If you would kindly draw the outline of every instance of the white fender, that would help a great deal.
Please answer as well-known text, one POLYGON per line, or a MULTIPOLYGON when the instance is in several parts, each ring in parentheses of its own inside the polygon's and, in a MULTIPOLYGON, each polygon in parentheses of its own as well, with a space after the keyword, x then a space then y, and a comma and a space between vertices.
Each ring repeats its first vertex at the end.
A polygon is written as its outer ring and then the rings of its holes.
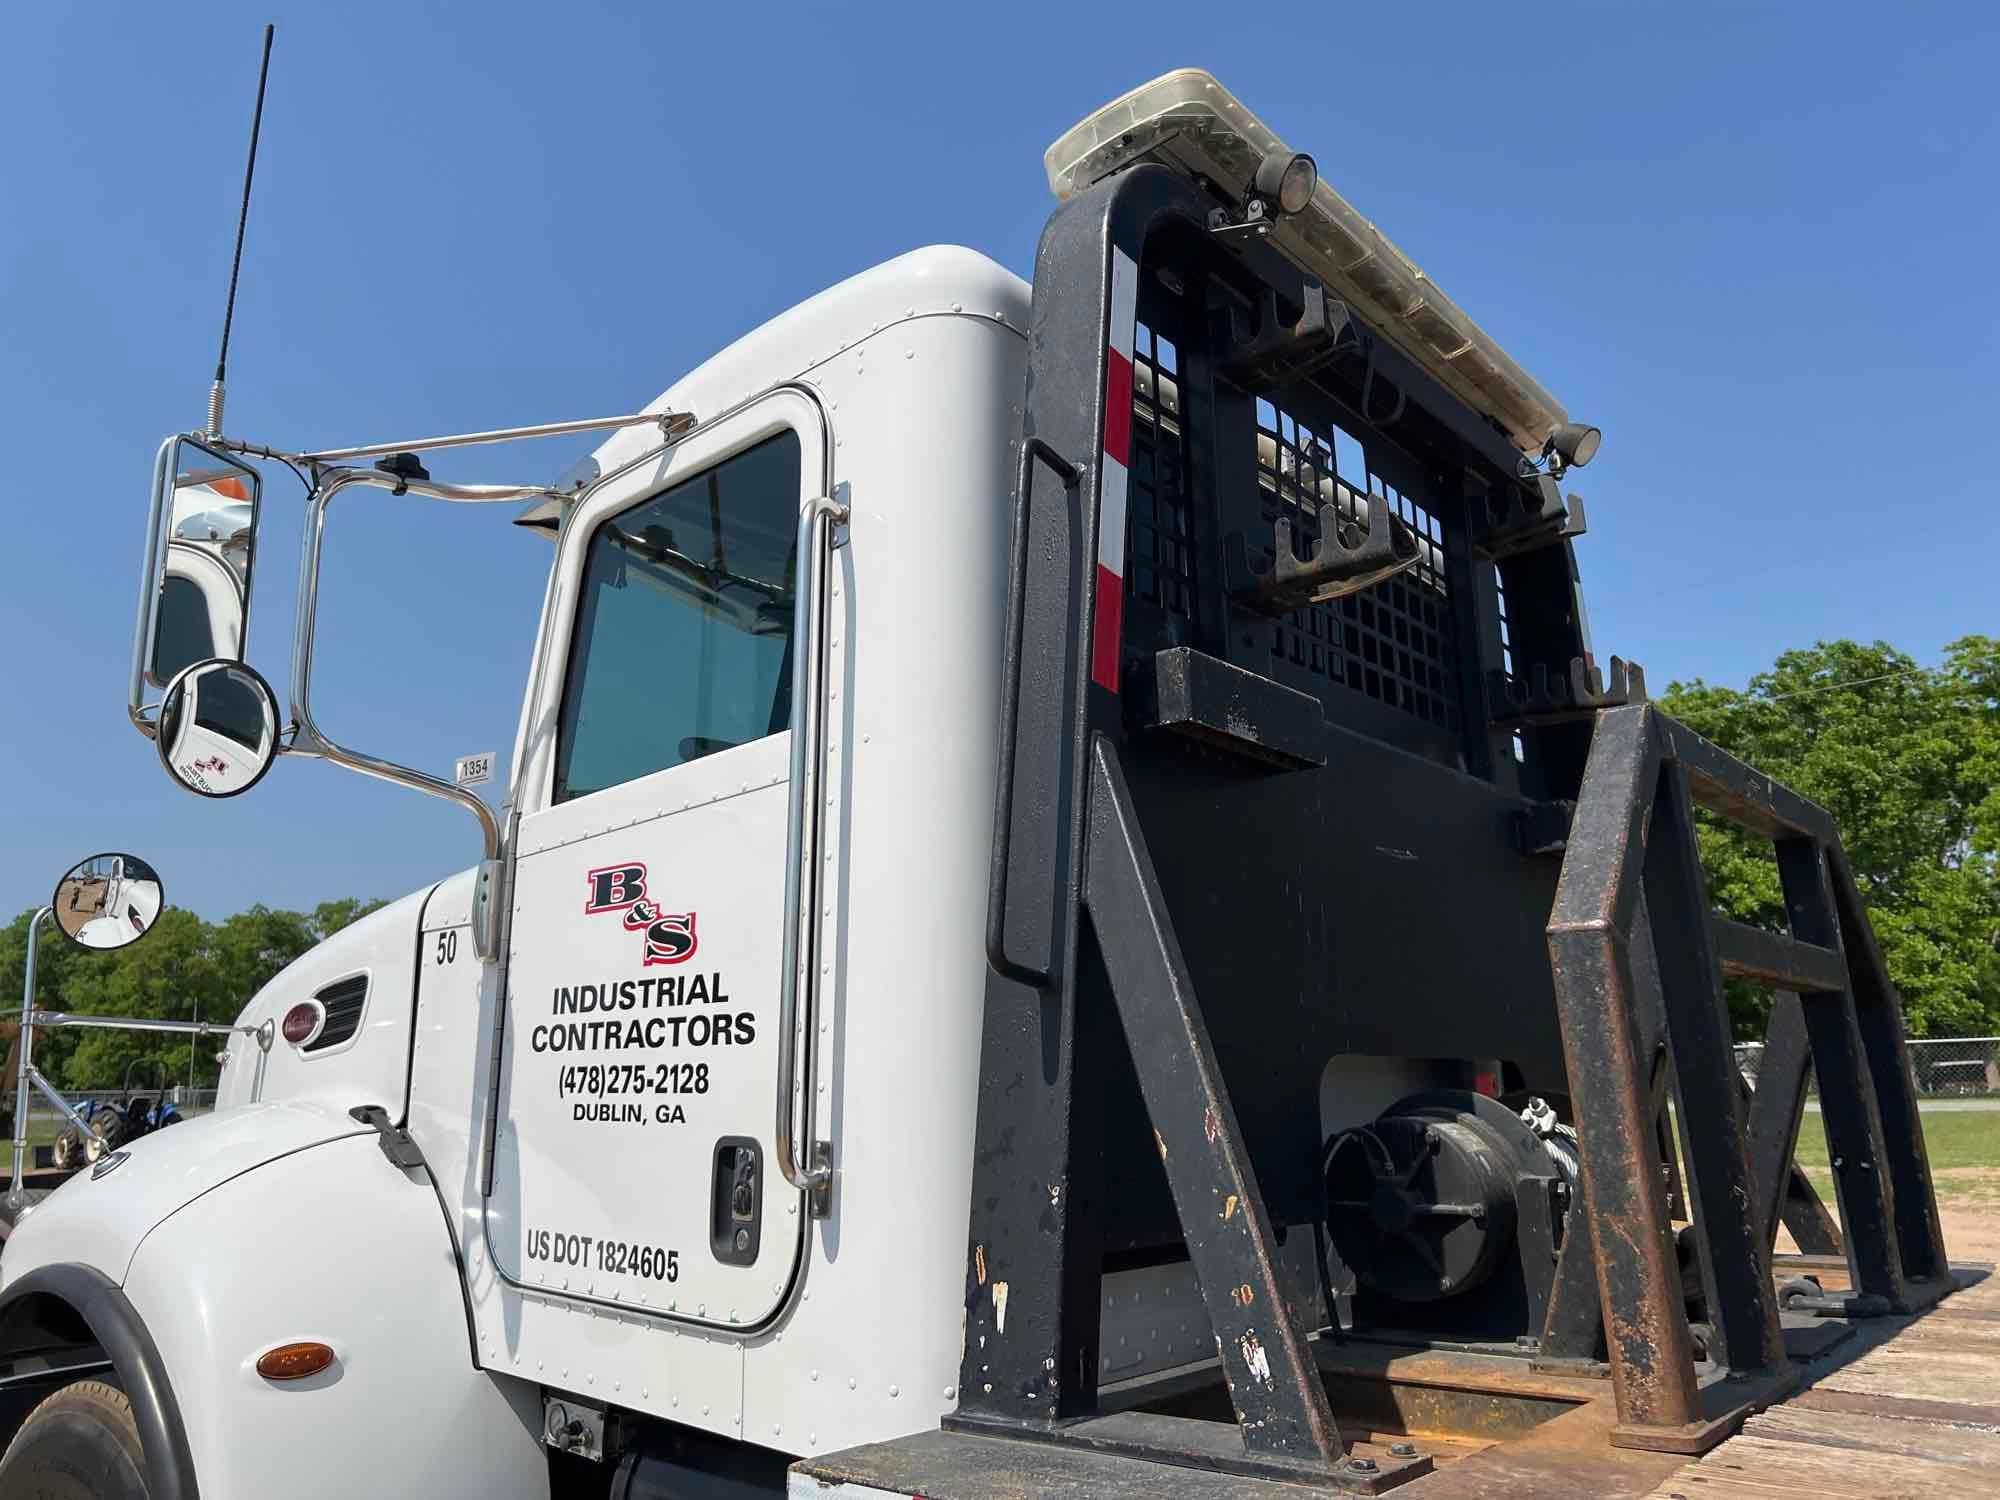
POLYGON ((119 1160, 74 1175, 18 1221, 0 1264, 0 1285, 9 1285, 39 1266, 81 1263, 101 1272, 115 1284, 122 1283, 141 1241, 163 1220, 228 1180, 269 1162, 338 1137, 373 1132, 327 1103, 308 1100, 279 1102, 219 1111, 144 1137, 124 1147, 119 1160))
POLYGON ((537 1388, 475 1368, 457 1259, 429 1173, 392 1166, 372 1132, 325 1141, 229 1179, 173 1213, 143 1237, 123 1288, 156 1344, 183 1418, 203 1500, 344 1499, 362 1495, 479 1496, 484 1500, 548 1500, 537 1388), (335 1363, 319 1375, 281 1385, 266 1381, 253 1368, 259 1355, 278 1344, 316 1340, 335 1350, 335 1363))

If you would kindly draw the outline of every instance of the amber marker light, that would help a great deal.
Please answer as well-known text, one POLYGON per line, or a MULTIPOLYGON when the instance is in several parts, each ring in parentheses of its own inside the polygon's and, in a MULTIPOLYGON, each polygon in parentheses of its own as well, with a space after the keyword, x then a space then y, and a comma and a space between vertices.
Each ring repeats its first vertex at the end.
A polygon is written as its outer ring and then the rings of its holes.
POLYGON ((255 1367, 259 1375, 270 1381, 283 1382, 306 1378, 319 1373, 331 1366, 335 1358, 334 1349, 313 1340, 281 1344, 258 1356, 255 1367))

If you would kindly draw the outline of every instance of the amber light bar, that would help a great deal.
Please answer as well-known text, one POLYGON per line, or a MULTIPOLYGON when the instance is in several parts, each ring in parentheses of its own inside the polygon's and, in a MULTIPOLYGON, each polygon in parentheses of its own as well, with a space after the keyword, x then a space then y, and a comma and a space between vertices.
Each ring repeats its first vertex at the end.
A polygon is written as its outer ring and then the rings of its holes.
MULTIPOLYGON (((1562 406, 1375 226, 1329 186, 1322 175, 1304 210, 1273 221, 1269 241, 1349 304, 1360 317, 1469 406, 1495 420, 1524 454, 1539 456, 1553 431, 1568 420, 1562 406)), ((1156 160, 1242 199, 1270 154, 1292 151, 1208 72, 1185 68, 1163 75, 1092 113, 1058 139, 1044 155, 1050 189, 1065 199, 1140 158, 1156 160)))

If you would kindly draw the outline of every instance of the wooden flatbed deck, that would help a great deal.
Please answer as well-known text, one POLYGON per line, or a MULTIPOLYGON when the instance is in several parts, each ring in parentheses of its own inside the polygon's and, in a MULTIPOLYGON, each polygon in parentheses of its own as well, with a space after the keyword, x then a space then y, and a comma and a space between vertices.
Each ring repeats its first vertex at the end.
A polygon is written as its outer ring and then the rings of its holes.
POLYGON ((1989 1500, 2000 1495, 2000 1277, 1989 1273, 1918 1317, 1888 1320, 1863 1353, 1843 1360, 1835 1350, 1824 1375, 1808 1371, 1809 1385, 1787 1401, 1749 1419, 1739 1435, 1667 1477, 1651 1493, 1650 1500, 1919 1500, 1989 1500))
MULTIPOLYGON (((1988 1267, 1959 1267, 1961 1289, 1916 1316, 1853 1320, 1837 1343, 1800 1362, 1802 1385, 1791 1397, 1748 1419, 1741 1432, 1697 1460, 1612 1445, 1614 1414, 1606 1380, 1512 1373, 1486 1378, 1433 1379, 1421 1353, 1391 1358, 1380 1373, 1408 1388, 1451 1385, 1462 1393, 1507 1392, 1506 1410, 1518 1411, 1523 1392, 1573 1404, 1559 1415, 1485 1442, 1466 1433, 1462 1419, 1479 1404, 1454 1403, 1458 1434, 1425 1430, 1423 1401, 1406 1404, 1403 1428, 1437 1467, 1385 1491, 1401 1500, 1923 1500, 1996 1500, 2000 1495, 2000 1278, 1988 1267)), ((1172 1495, 1202 1500, 1306 1500, 1340 1493, 1339 1489, 1157 1464, 988 1435, 934 1432, 800 1462, 793 1470, 793 1497, 917 1495, 929 1500, 1027 1500, 1028 1496, 1104 1500, 1172 1495)), ((1394 1430, 1374 1430, 1343 1418, 1355 1454, 1388 1458, 1394 1430)), ((1781 1271, 1810 1270, 1831 1293, 1846 1289, 1844 1267, 1807 1258, 1780 1264, 1781 1271)), ((1805 1334, 1836 1335, 1837 1328, 1806 1328, 1805 1334)))

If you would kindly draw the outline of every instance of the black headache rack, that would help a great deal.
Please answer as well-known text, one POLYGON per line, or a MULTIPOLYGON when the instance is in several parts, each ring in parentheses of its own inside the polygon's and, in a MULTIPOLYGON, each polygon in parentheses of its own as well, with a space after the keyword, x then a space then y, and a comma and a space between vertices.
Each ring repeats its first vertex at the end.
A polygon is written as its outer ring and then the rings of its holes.
POLYGON ((1398 1432, 1506 1433, 1610 1388, 1618 1445, 1696 1453, 1788 1387, 1813 1331, 1778 1306, 1771 1247, 1781 1218, 1809 1251, 1844 1249, 1855 1290, 1821 1310, 1907 1309, 1950 1288, 1898 1009, 1828 818, 1645 704, 1636 668, 1600 676, 1584 652, 1571 539, 1581 507, 1541 503, 1506 440, 1266 246, 1210 231, 1212 203, 1188 176, 1142 163, 1082 191, 1053 214, 1038 249, 1014 544, 960 1406, 934 1444, 1054 1444, 1044 1466, 1121 1456, 1374 1493, 1428 1472, 1432 1458, 1398 1432), (1172 1264, 1191 1272, 1214 1339, 1214 1360, 1121 1379, 1101 1346, 1107 1281, 1172 1264), (1712 919, 1694 848, 1694 802, 1774 837, 1792 917, 1788 936, 1712 919), (1440 1084, 1329 1143, 1319 1121, 1330 1058, 1411 1059, 1440 1084), (1720 985, 1731 973, 1780 990, 1756 1093, 1735 1072, 1720 985), (1810 1059, 1819 1072, 1844 1236, 1791 1165, 1810 1059), (1382 1390, 1411 1348, 1427 1350, 1422 1392, 1382 1390), (1522 1122, 1529 1098, 1551 1122, 1538 1134, 1522 1122))

